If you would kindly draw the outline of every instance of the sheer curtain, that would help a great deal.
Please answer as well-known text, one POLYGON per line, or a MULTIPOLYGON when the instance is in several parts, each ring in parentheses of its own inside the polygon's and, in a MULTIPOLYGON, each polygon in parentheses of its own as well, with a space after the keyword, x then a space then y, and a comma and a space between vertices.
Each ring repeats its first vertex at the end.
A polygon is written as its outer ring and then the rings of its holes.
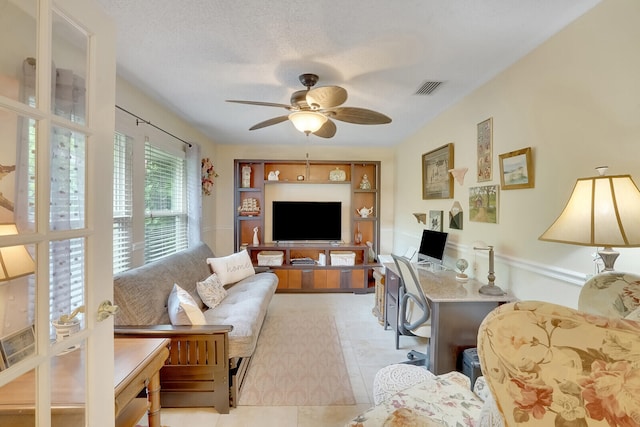
MULTIPOLYGON (((58 126, 53 126, 51 130, 50 147, 50 199, 49 226, 51 230, 67 230, 85 227, 86 135, 58 126)), ((49 248, 50 288, 50 312, 51 320, 56 319, 62 314, 68 313, 78 306, 84 304, 84 238, 63 240, 52 242, 49 248)), ((28 125, 22 127, 22 135, 19 142, 16 182, 17 205, 16 216, 19 227, 35 229, 35 173, 35 153, 40 148, 35 146, 35 136, 32 130, 36 126, 28 125)), ((52 77, 52 109, 56 115, 78 123, 85 123, 85 83, 83 78, 74 74, 71 70, 53 68, 52 77)), ((27 58, 23 64, 23 99, 31 106, 35 101, 35 91, 36 63, 34 58, 27 58)), ((35 281, 30 286, 30 296, 35 297, 35 281)))
POLYGON ((201 227, 202 205, 202 187, 201 162, 200 157, 201 150, 199 145, 191 142, 191 146, 186 148, 187 182, 188 225, 188 233, 189 247, 192 247, 201 241, 201 227))

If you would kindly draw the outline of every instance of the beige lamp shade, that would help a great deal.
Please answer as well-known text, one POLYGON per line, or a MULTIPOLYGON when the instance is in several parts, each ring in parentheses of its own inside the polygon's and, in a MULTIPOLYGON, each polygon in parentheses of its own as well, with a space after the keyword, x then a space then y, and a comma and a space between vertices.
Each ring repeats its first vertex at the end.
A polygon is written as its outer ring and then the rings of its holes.
POLYGON ((321 128, 328 119, 326 116, 320 113, 311 111, 300 111, 291 113, 288 117, 299 131, 304 133, 308 135, 310 133, 315 132, 321 128))
POLYGON ((640 192, 629 174, 617 176, 606 176, 578 179, 568 202, 563 211, 553 224, 540 236, 541 240, 588 246, 621 247, 640 247, 640 192))
POLYGON ((556 220, 539 238, 541 240, 587 246, 602 246, 598 253, 603 261, 606 271, 612 271, 619 253, 611 247, 640 247, 640 192, 629 175, 619 175, 617 176, 601 176, 589 178, 578 179, 568 202, 561 214, 556 220))
MULTIPOLYGON (((0 282, 9 280, 30 274, 35 271, 35 264, 24 245, 19 245, 8 247, 0 247, 0 282)), ((18 234, 17 227, 13 224, 0 224, 0 235, 11 235, 18 234)))

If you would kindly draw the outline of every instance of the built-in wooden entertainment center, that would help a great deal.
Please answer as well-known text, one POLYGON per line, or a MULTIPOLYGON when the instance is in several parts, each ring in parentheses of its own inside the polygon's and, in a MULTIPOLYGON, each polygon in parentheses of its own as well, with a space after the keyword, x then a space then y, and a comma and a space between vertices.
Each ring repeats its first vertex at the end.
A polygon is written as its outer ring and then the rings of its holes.
MULTIPOLYGON (((369 257, 369 241, 374 252, 379 254, 380 226, 380 161, 320 161, 298 160, 258 160, 236 159, 234 163, 235 176, 234 217, 235 238, 234 242, 236 250, 246 247, 255 265, 258 266, 258 253, 263 252, 281 252, 283 261, 281 265, 268 267, 279 277, 278 292, 372 292, 374 288, 373 267, 380 265, 369 257), (271 242, 271 203, 275 201, 302 200, 309 201, 322 200, 323 196, 327 200, 339 199, 342 203, 343 217, 349 219, 342 222, 342 238, 335 242, 291 241, 283 242, 271 242), (353 265, 332 265, 331 261, 345 253, 352 253, 356 256, 353 265), (293 264, 292 260, 303 258, 320 259, 323 253, 327 265, 310 264, 293 264), (254 244, 254 231, 257 227, 258 244, 254 244), (364 216, 357 212, 363 209, 372 213, 364 216), (368 185, 362 185, 364 175, 368 178, 368 185), (256 208, 253 212, 248 208, 255 204, 256 208)), ((299 220, 304 223, 305 217, 302 211, 299 220)), ((305 224, 311 228, 315 224, 305 224)))

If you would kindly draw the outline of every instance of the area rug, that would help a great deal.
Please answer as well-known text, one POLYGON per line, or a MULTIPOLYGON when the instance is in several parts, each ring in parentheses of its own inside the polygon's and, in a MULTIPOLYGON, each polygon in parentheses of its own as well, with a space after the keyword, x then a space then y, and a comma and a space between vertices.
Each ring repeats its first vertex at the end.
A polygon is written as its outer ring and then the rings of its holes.
POLYGON ((327 314, 318 314, 296 313, 297 314, 267 316, 264 324, 239 397, 239 405, 258 406, 314 406, 351 405, 355 402, 334 318, 327 314))

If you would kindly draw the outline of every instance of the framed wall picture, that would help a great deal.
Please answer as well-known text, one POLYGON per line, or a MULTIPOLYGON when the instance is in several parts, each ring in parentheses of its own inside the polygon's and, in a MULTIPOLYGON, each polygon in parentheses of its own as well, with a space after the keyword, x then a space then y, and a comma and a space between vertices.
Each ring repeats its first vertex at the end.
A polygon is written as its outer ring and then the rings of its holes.
POLYGON ((429 218, 428 229, 430 230, 443 232, 443 211, 439 210, 429 210, 429 218))
POLYGON ((492 118, 485 120, 477 125, 477 181, 481 182, 492 181, 492 133, 493 129, 492 118))
POLYGON ((1 356, 0 365, 1 369, 0 370, 5 369, 26 358, 35 354, 35 335, 33 327, 29 326, 10 335, 0 339, 0 350, 1 356))
POLYGON ((450 143, 422 155, 422 191, 424 200, 431 199, 446 199, 453 198, 453 179, 448 171, 454 167, 454 144, 450 143))
POLYGON ((534 188, 534 171, 532 163, 532 158, 531 147, 526 148, 499 155, 501 188, 505 190, 515 189, 530 188, 534 188))
POLYGON ((471 221, 489 223, 498 223, 498 207, 499 209, 498 192, 499 189, 497 185, 489 185, 469 188, 469 220, 471 221))

